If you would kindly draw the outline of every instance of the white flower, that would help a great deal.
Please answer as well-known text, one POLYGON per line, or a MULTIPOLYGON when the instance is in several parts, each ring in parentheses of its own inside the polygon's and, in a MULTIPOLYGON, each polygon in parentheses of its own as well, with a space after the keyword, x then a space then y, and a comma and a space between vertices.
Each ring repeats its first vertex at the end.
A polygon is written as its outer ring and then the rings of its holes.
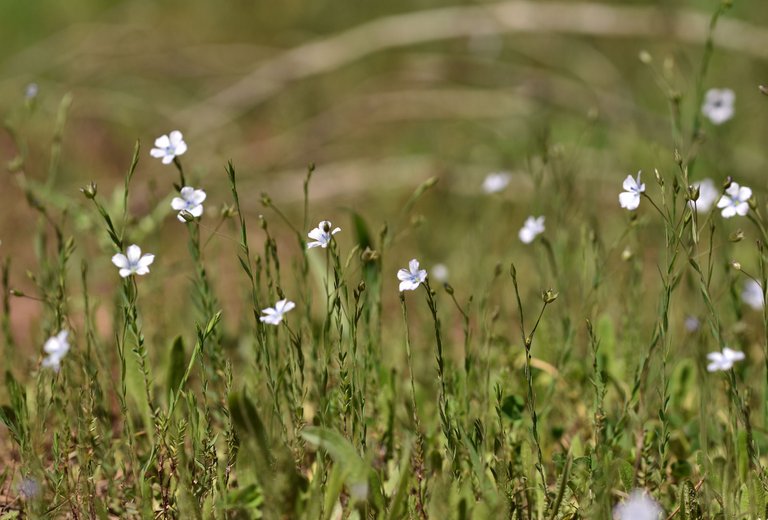
POLYGON ((693 316, 686 316, 684 323, 686 329, 689 333, 693 333, 699 330, 700 326, 700 321, 697 317, 693 316))
POLYGON ((614 520, 658 520, 663 516, 663 511, 659 504, 643 490, 634 490, 625 501, 619 504, 614 508, 613 515, 614 520))
POLYGON ((341 231, 342 230, 338 227, 331 230, 331 221, 320 221, 317 227, 313 229, 308 233, 308 237, 315 241, 307 244, 308 249, 318 247, 326 248, 330 242, 333 235, 341 231))
POLYGON ((419 270, 419 261, 413 258, 409 263, 409 269, 400 269, 397 274, 397 276, 401 283, 399 285, 399 291, 411 290, 415 290, 427 279, 427 270, 419 270))
POLYGON ((23 478, 18 487, 19 493, 22 499, 27 500, 33 499, 37 497, 40 493, 41 489, 39 483, 34 478, 30 477, 23 478))
POLYGON ((719 125, 727 121, 733 117, 734 111, 734 105, 735 95, 733 91, 729 89, 710 89, 706 94, 702 108, 702 112, 714 125, 719 125))
POLYGON ((484 180, 482 187, 485 193, 491 194, 492 193, 496 193, 502 191, 509 183, 511 179, 511 174, 507 172, 494 172, 489 174, 488 174, 484 180))
POLYGON ((737 361, 745 360, 745 354, 742 352, 733 350, 727 347, 724 347, 722 352, 714 352, 707 354, 707 359, 711 362, 707 365, 707 369, 709 372, 722 371, 726 371, 732 368, 733 364, 737 361))
POLYGON ((27 100, 31 100, 37 97, 39 90, 38 84, 33 82, 28 84, 25 89, 25 97, 27 100))
POLYGON ((442 263, 438 263, 433 266, 431 272, 431 277, 438 281, 443 283, 447 281, 449 276, 449 271, 447 267, 442 263))
POLYGON ((641 195, 645 190, 645 184, 640 182, 641 172, 638 172, 636 179, 629 174, 623 183, 623 188, 625 191, 619 194, 619 198, 620 206, 631 211, 635 210, 639 206, 641 195))
POLYGON ((266 315, 259 318, 261 322, 273 325, 277 325, 282 321, 284 314, 291 310, 295 307, 295 303, 286 299, 277 301, 274 308, 270 307, 262 310, 262 313, 266 315))
POLYGON ((59 334, 48 339, 44 345, 44 352, 49 355, 42 362, 43 367, 51 368, 55 371, 58 372, 60 368, 60 362, 69 350, 70 346, 68 342, 68 336, 69 332, 66 330, 61 330, 59 334))
POLYGON ((717 203, 717 207, 722 209, 721 214, 724 218, 730 218, 736 215, 745 216, 749 210, 748 200, 752 197, 752 190, 748 187, 741 187, 738 183, 732 182, 725 193, 717 203))
MULTIPOLYGON (((699 189, 699 197, 695 202, 695 207, 698 212, 709 212, 712 207, 720 196, 720 191, 715 186, 714 182, 710 179, 705 179, 701 181, 693 183, 693 187, 699 189)), ((694 201, 690 201, 689 204, 694 208, 694 201)))
POLYGON ((179 212, 177 217, 179 221, 186 222, 185 218, 182 216, 182 212, 187 212, 196 218, 200 217, 203 213, 204 209, 202 204, 206 197, 206 193, 202 190, 187 186, 180 189, 180 197, 174 197, 171 202, 171 207, 179 212))
POLYGON ((180 131, 174 130, 168 135, 163 135, 155 140, 155 148, 152 148, 150 152, 151 156, 157 158, 161 158, 163 164, 170 164, 174 159, 177 156, 183 155, 187 150, 187 146, 180 131))
POLYGON ((112 263, 119 268, 119 275, 124 278, 133 274, 142 275, 149 273, 149 266, 153 263, 155 254, 141 254, 141 249, 135 244, 128 247, 125 255, 120 253, 116 254, 112 257, 112 263))
POLYGON ((742 301, 755 310, 762 310, 764 305, 764 299, 763 290, 760 284, 756 280, 749 279, 745 284, 741 296, 742 301))
POLYGON ((523 227, 519 230, 519 238, 523 243, 528 244, 532 242, 537 236, 545 231, 544 221, 546 217, 542 216, 538 217, 529 216, 526 220, 523 227))

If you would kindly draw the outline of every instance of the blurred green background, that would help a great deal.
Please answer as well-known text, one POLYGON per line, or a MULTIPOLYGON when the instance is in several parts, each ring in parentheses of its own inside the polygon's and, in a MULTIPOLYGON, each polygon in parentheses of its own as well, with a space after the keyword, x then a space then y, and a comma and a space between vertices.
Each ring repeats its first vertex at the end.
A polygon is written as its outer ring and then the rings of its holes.
MULTIPOLYGON (((585 217, 597 207, 616 212, 619 187, 627 173, 673 168, 668 96, 670 89, 680 93, 686 123, 698 109, 694 88, 709 19, 720 3, 716 0, 679 1, 450 3, 444 0, 219 2, 197 0, 150 2, 6 0, 0 3, 0 114, 21 132, 29 147, 28 178, 45 180, 58 105, 67 92, 73 96, 64 135, 60 170, 50 197, 60 212, 77 214, 76 208, 88 206, 77 189, 93 178, 107 200, 122 184, 136 138, 143 143, 130 211, 139 219, 166 201, 176 172, 148 156, 153 139, 174 129, 182 130, 190 149, 182 158, 191 179, 209 192, 207 223, 212 229, 217 207, 231 200, 223 169, 228 158, 238 167, 244 204, 252 221, 263 211, 259 193, 267 192, 298 224, 301 212, 301 181, 308 162, 319 166, 312 185, 311 223, 326 217, 349 229, 348 208, 363 213, 374 231, 386 223, 409 231, 397 253, 387 258, 393 271, 417 255, 428 265, 441 261, 466 284, 487 280, 494 265, 520 246, 515 235, 525 217, 552 206, 538 185, 545 169, 572 198, 547 219, 555 236, 557 223, 585 217), (415 187, 433 175, 441 181, 417 209, 425 223, 413 230, 398 212, 415 187), (480 187, 487 172, 513 171, 513 183, 501 196, 487 197, 480 187), (25 88, 33 82, 40 88, 31 113, 25 109, 25 88), (644 49, 654 58, 649 67, 637 58, 644 49)), ((763 0, 736 0, 721 24, 706 86, 732 88, 736 93, 736 118, 721 127, 704 126, 710 144, 703 148, 694 174, 721 180, 729 175, 750 181, 757 194, 765 194, 766 100, 756 87, 768 78, 768 10, 763 0)), ((34 255, 28 238, 37 223, 10 177, 0 191, 0 232, 2 255, 12 257, 19 271, 34 255)), ((163 221, 145 225, 159 259, 185 246, 170 210, 163 221), (163 241, 150 234, 160 228, 163 241)), ((237 272, 233 243, 224 237, 216 247, 225 254, 212 271, 226 283, 227 272, 237 272)), ((0 135, 0 158, 11 162, 18 152, 7 133, 0 135)), ((91 266, 112 285, 114 270, 106 257, 91 266)), ((291 239, 277 221, 277 237, 291 239)), ((81 247, 83 257, 103 253, 81 247)), ((176 264, 156 269, 172 275, 176 264)), ((26 283, 17 270, 16 287, 26 283)))

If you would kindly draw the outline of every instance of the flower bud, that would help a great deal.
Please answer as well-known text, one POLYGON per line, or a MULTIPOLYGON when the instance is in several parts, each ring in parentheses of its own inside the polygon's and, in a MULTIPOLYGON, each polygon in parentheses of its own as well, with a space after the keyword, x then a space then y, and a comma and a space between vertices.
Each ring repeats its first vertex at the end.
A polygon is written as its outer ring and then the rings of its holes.
POLYGON ((682 165, 683 160, 679 150, 676 148, 674 151, 674 160, 677 165, 678 163, 678 166, 682 165))
POLYGON ((368 247, 361 253, 361 260, 365 263, 373 262, 379 259, 380 255, 377 251, 373 250, 368 247))
POLYGON ((639 58, 640 62, 647 65, 651 63, 652 63, 653 59, 651 55, 648 51, 644 50, 642 50, 639 54, 639 58))
POLYGON ((736 230, 736 231, 729 235, 729 241, 736 243, 744 239, 744 234, 743 230, 739 229, 736 230))
POLYGON ((664 182, 662 177, 658 169, 654 169, 655 177, 658 184, 662 187, 664 186, 664 182))
POLYGON ((85 186, 80 189, 80 190, 84 195, 87 199, 94 199, 97 194, 97 186, 95 182, 91 181, 85 186))
POLYGON ((226 204, 224 204, 221 209, 221 216, 223 219, 227 219, 232 217, 235 215, 236 211, 234 205, 226 204))
POLYGON ((454 288, 447 282, 444 283, 444 288, 446 292, 450 295, 453 295, 454 293, 454 288))
POLYGON ((179 212, 179 216, 187 223, 192 222, 196 219, 195 218, 190 212, 186 210, 183 210, 179 212))
POLYGON ((697 185, 692 185, 688 187, 688 199, 691 201, 696 201, 699 199, 700 195, 700 187, 697 185))
POLYGON ((731 185, 733 181, 732 177, 730 176, 729 175, 723 183, 723 190, 726 191, 731 185))
POLYGON ((730 262, 731 267, 736 270, 739 271, 741 271, 742 267, 739 261, 734 260, 730 262))
POLYGON ((359 293, 364 293, 367 287, 365 282, 363 281, 361 281, 358 285, 357 289, 359 293))
POLYGON ((548 290, 542 292, 542 298, 545 304, 548 304, 553 302, 557 299, 559 295, 556 291, 552 289, 548 289, 548 290))
POLYGON ((272 202, 271 199, 266 193, 262 192, 261 196, 261 200, 262 204, 266 207, 270 206, 272 202))

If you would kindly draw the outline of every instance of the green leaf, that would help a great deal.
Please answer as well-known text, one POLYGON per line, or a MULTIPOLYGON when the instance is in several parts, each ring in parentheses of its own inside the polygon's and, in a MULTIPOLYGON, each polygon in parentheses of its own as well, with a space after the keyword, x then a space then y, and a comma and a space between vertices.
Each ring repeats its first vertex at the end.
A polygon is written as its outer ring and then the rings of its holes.
POLYGON ((360 456, 350 442, 339 433, 330 429, 318 427, 308 427, 302 432, 302 436, 306 441, 323 449, 330 455, 334 462, 340 466, 343 472, 345 482, 352 499, 362 502, 367 499, 370 504, 379 506, 384 504, 378 477, 368 464, 360 456))
POLYGON ((167 386, 169 391, 177 392, 186 371, 186 367, 184 345, 182 336, 178 335, 171 346, 167 380, 167 386))

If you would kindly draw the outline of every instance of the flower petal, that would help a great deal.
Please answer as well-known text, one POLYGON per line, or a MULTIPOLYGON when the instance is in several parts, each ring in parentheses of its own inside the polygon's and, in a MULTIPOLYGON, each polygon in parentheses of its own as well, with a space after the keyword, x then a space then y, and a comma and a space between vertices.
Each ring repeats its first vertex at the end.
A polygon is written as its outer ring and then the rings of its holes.
POLYGON ((154 254, 145 254, 138 260, 137 265, 140 268, 146 268, 154 262, 155 256, 154 254))
POLYGON ((127 257, 121 253, 116 253, 118 254, 113 255, 111 260, 114 265, 119 268, 129 268, 129 261, 127 257))
POLYGON ((170 144, 176 146, 183 141, 183 136, 181 132, 177 130, 173 130, 175 131, 170 132, 169 137, 170 144))
POLYGON ((131 265, 136 264, 139 260, 141 256, 141 250, 139 246, 133 244, 127 248, 126 255, 128 261, 131 265))
POLYGON ((629 174, 623 182, 622 186, 625 191, 630 191, 636 188, 637 187, 637 183, 634 178, 630 175, 629 174))
POLYGON ((162 135, 156 139, 154 143, 156 148, 164 149, 168 147, 171 143, 169 137, 166 135, 162 135))

